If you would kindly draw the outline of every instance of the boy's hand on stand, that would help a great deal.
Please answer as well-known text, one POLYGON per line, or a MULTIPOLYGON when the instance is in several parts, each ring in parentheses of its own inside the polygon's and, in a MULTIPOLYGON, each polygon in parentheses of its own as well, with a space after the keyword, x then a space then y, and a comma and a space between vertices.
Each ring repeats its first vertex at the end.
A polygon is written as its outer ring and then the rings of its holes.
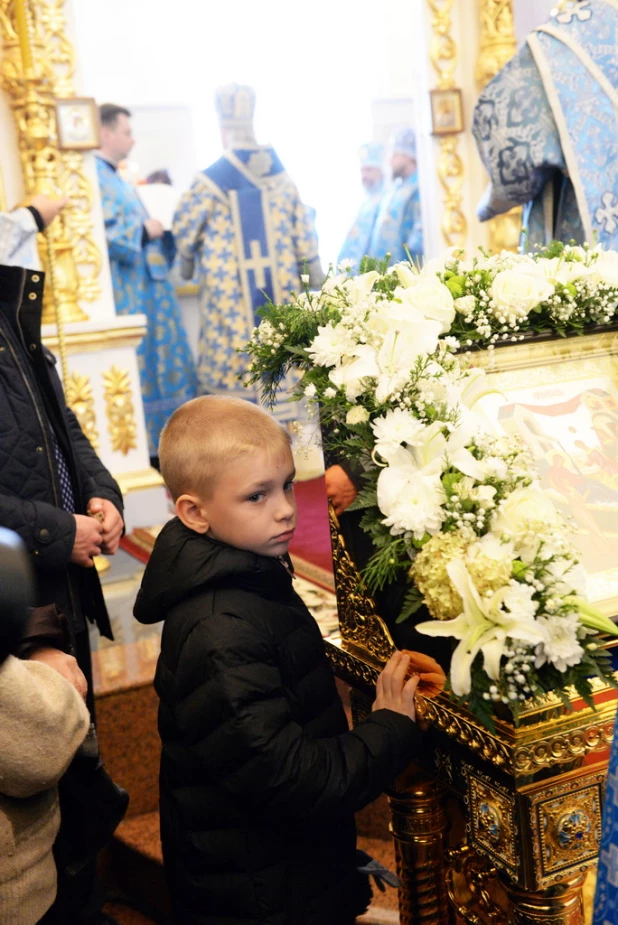
POLYGON ((387 663, 378 678, 376 689, 376 697, 371 710, 388 709, 406 716, 415 722, 416 718, 414 700, 414 694, 419 681, 418 674, 413 674, 406 682, 406 676, 410 663, 410 657, 399 651, 395 651, 387 663))

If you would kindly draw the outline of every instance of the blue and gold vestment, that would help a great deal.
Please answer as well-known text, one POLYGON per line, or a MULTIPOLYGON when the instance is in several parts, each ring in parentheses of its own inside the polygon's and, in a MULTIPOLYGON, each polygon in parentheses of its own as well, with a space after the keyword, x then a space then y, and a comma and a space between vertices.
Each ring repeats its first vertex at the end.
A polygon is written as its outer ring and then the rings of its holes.
POLYGON ((545 243, 552 239, 599 242, 609 248, 618 247, 618 9, 614 0, 570 0, 554 10, 549 21, 531 34, 520 51, 485 88, 475 108, 473 133, 492 184, 478 208, 479 219, 486 220, 517 205, 525 205, 523 220, 530 244, 545 243))
POLYGON ((396 180, 385 194, 380 204, 369 248, 369 255, 382 260, 387 253, 391 253, 391 264, 408 260, 407 249, 415 262, 421 259, 423 252, 423 238, 419 187, 417 173, 413 172, 408 178, 396 180))
POLYGON ((357 271, 361 260, 365 256, 375 256, 370 250, 372 237, 378 213, 384 192, 384 185, 380 184, 377 188, 367 194, 359 209, 356 218, 347 235, 338 257, 338 262, 345 260, 353 260, 357 271))
POLYGON ((176 252, 170 234, 166 233, 162 239, 147 241, 144 236, 144 223, 149 217, 135 189, 120 176, 112 164, 97 155, 96 160, 110 261, 116 311, 121 314, 146 314, 147 330, 137 352, 150 455, 157 456, 160 432, 173 411, 182 404, 196 395, 197 387, 195 368, 174 289, 167 276, 176 252))
MULTIPOLYGON (((309 211, 301 201, 298 191, 271 147, 254 146, 227 152, 213 165, 200 173, 181 199, 174 217, 173 230, 185 277, 190 276, 194 265, 199 264, 201 322, 198 373, 200 392, 222 394, 258 401, 256 388, 245 388, 238 378, 247 369, 247 356, 236 351, 247 343, 259 319, 256 311, 270 299, 277 303, 286 301, 293 291, 300 292, 302 267, 318 259, 317 240, 309 211)), ((274 411, 279 420, 290 420, 298 416, 297 405, 281 402, 274 411)))

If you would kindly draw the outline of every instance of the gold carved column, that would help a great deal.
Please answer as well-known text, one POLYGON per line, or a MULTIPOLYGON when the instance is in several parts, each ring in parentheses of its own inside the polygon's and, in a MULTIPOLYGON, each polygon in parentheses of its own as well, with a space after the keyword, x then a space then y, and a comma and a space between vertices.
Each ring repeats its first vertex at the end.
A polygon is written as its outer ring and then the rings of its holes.
POLYGON ((400 878, 399 905, 401 925, 414 925, 418 923, 433 923, 437 925, 447 925, 451 922, 448 895, 445 889, 446 867, 444 846, 446 821, 443 805, 444 789, 439 781, 416 767, 411 767, 395 784, 389 795, 391 814, 391 829, 394 840, 398 874, 400 878))
MULTIPOLYGON (((516 52, 516 39, 513 10, 513 0, 480 0, 480 33, 479 50, 475 74, 477 85, 480 90, 495 76, 516 52)), ((518 251, 522 220, 522 209, 518 206, 508 212, 489 220, 489 246, 491 251, 498 252, 505 250, 518 251)))
POLYGON ((43 323, 55 323, 58 317, 63 321, 87 320, 88 316, 79 305, 79 299, 94 300, 100 295, 98 276, 102 259, 93 239, 93 225, 90 213, 92 202, 92 187, 83 172, 83 157, 75 152, 59 151, 55 112, 55 98, 73 95, 71 78, 74 66, 72 49, 64 33, 63 0, 0 0, 0 25, 3 41, 0 75, 1 85, 9 97, 16 124, 25 188, 27 196, 39 193, 54 197, 65 195, 69 198, 68 206, 46 231, 47 247, 41 247, 41 259, 54 284, 46 286, 43 323))
MULTIPOLYGON (((467 231, 467 222, 463 210, 463 195, 464 173, 463 162, 459 153, 459 136, 455 134, 440 136, 437 171, 439 180, 444 192, 444 210, 441 222, 442 237, 448 246, 463 245, 467 231)), ((455 75, 457 64, 457 45, 453 37, 451 14, 455 0, 427 0, 431 16, 430 59, 437 75, 436 89, 446 90, 456 87, 455 75)))

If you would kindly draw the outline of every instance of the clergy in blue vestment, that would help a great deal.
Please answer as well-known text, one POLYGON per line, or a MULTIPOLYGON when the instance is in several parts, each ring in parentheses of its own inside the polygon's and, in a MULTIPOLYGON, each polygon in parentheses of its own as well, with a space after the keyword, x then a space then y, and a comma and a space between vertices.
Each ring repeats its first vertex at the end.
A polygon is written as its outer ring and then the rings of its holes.
POLYGON ((382 259, 387 253, 391 253, 391 264, 407 260, 409 256, 415 262, 421 259, 423 252, 423 237, 416 157, 416 142, 414 130, 407 128, 400 128, 394 135, 391 141, 391 165, 393 184, 385 193, 379 208, 369 248, 371 256, 382 259))
POLYGON ((349 231, 339 254, 338 261, 353 260, 356 271, 361 260, 365 255, 371 256, 370 251, 371 239, 384 189, 384 173, 383 169, 384 149, 380 143, 370 142, 360 147, 361 182, 366 195, 361 205, 355 220, 349 231))
POLYGON ((618 730, 615 726, 610 758, 604 804, 601 839, 599 854, 595 899, 592 925, 615 925, 618 921, 618 730))
POLYGON ((618 40, 618 5, 604 0, 563 0, 556 5, 548 22, 533 31, 517 54, 484 89, 475 109, 473 130, 482 160, 490 176, 490 186, 478 208, 479 219, 486 220, 517 205, 524 205, 523 225, 527 234, 527 246, 555 239, 580 242, 595 240, 609 248, 618 248, 618 40))
MULTIPOLYGON (((247 356, 236 351, 249 341, 253 328, 261 321, 256 311, 270 299, 277 303, 285 301, 293 291, 300 292, 304 282, 317 289, 323 280, 312 217, 273 148, 257 144, 253 128, 255 96, 250 87, 233 84, 217 90, 216 103, 221 126, 224 154, 220 159, 198 174, 189 190, 181 198, 173 221, 173 232, 181 259, 183 276, 189 280, 198 266, 200 290, 201 323, 198 374, 200 390, 205 393, 233 395, 258 401, 259 396, 256 388, 246 389, 238 378, 247 368, 247 356)), ((291 420, 298 416, 298 408, 282 400, 274 410, 280 420, 291 420)))
POLYGON ((147 318, 146 334, 137 351, 142 395, 151 457, 157 457, 159 435, 168 418, 176 408, 196 395, 197 386, 195 368, 174 289, 167 277, 175 255, 175 248, 171 235, 156 218, 150 218, 135 188, 118 174, 118 163, 127 157, 134 144, 128 110, 111 104, 100 106, 101 128, 101 147, 96 159, 111 269, 116 310, 121 314, 144 313, 147 318))

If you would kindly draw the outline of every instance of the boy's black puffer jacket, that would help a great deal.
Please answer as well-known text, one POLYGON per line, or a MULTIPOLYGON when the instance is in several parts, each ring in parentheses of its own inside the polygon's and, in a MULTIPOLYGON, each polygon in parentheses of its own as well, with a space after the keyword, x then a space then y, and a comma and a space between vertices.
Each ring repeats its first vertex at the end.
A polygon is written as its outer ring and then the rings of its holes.
POLYGON ((143 624, 165 619, 155 686, 160 699, 159 729, 163 745, 161 764, 161 829, 166 870, 179 925, 344 925, 364 910, 368 900, 367 882, 356 872, 354 812, 375 798, 411 760, 418 746, 419 732, 408 718, 387 710, 378 711, 349 733, 318 627, 293 588, 291 577, 279 560, 241 551, 192 532, 174 518, 161 532, 146 570, 134 616, 143 624))

